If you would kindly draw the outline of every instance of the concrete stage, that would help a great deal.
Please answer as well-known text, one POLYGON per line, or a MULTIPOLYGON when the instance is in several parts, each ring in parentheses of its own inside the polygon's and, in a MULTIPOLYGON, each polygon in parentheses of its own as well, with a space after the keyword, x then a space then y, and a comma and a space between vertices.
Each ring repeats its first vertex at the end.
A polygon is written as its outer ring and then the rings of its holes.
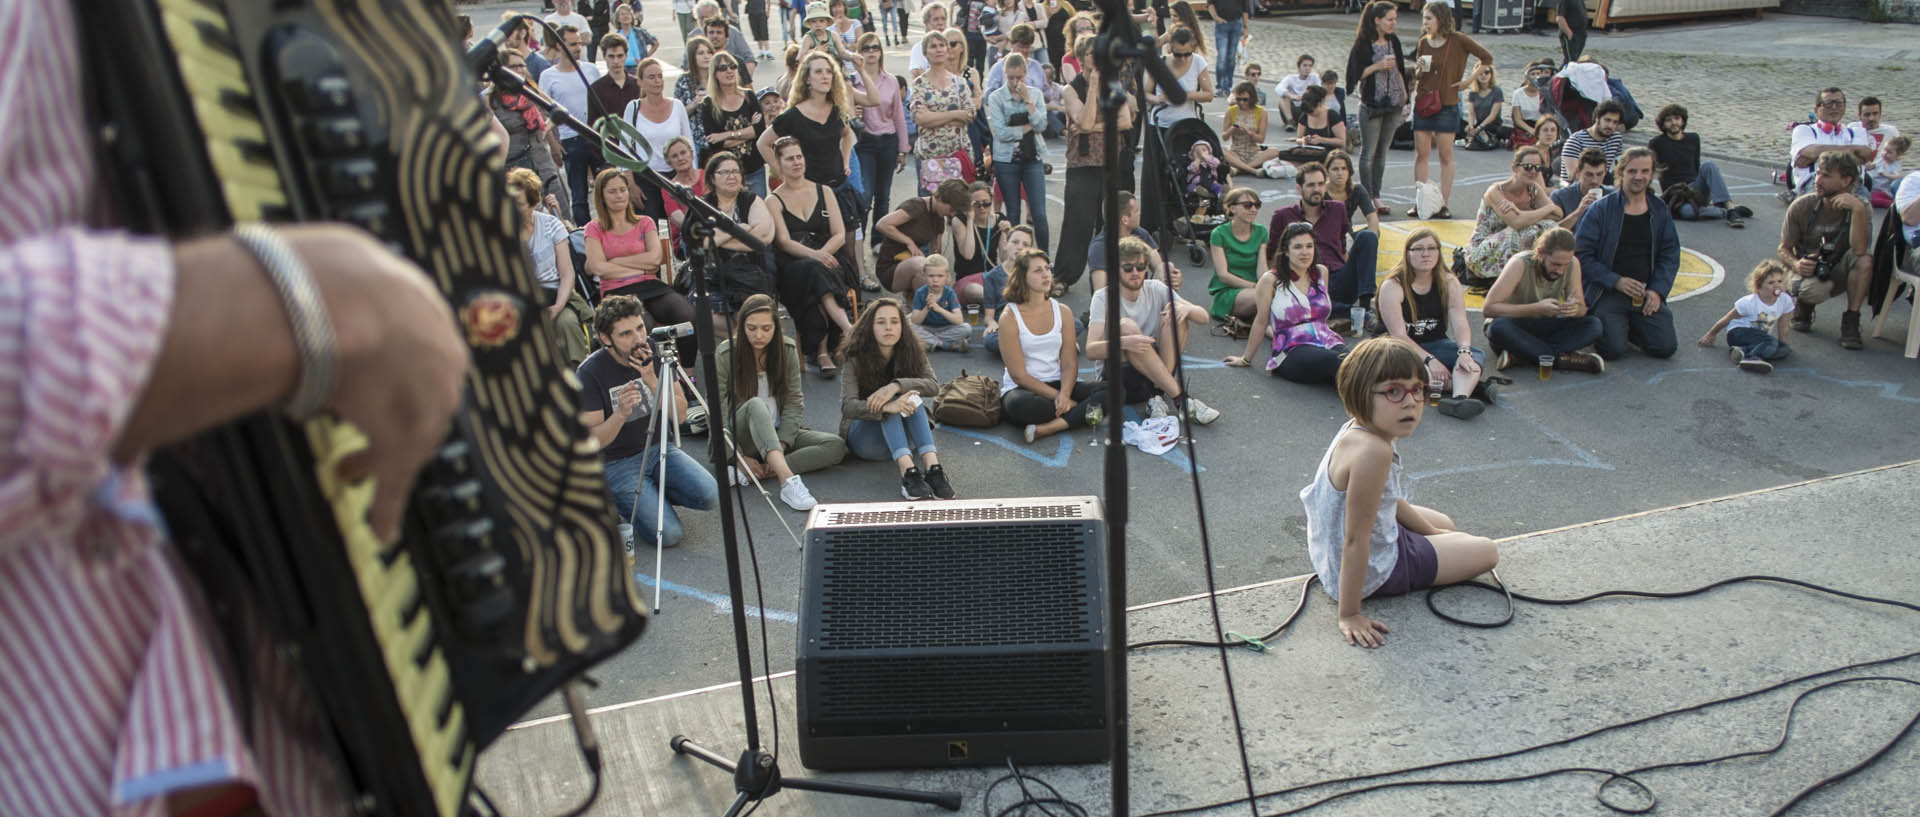
MULTIPOLYGON (((1332 778, 1518 749, 1844 665, 1920 651, 1920 613, 1847 601, 1779 585, 1739 585, 1687 600, 1606 600, 1575 607, 1519 606, 1513 625, 1488 631, 1449 624, 1429 614, 1420 595, 1368 603, 1367 612, 1392 627, 1387 646, 1371 652, 1345 645, 1336 634, 1333 603, 1315 586, 1299 621, 1265 653, 1233 650, 1231 664, 1257 791, 1266 792, 1332 778)), ((1920 602, 1920 558, 1915 555, 1920 464, 1902 464, 1503 539, 1501 575, 1518 592, 1565 598, 1607 589, 1679 590, 1746 573, 1789 576, 1863 594, 1920 602)), ((1766 815, 1818 780, 1864 761, 1920 712, 1920 686, 1875 682, 1842 686, 1807 698, 1794 720, 1785 749, 1775 755, 1644 774, 1663 815, 1766 815)), ((1138 651, 1129 658, 1132 814, 1200 805, 1244 794, 1217 653, 1189 648, 1138 651)), ((670 751, 668 738, 682 733, 731 758, 742 748, 739 690, 730 685, 599 708, 593 721, 605 749, 606 780, 594 815, 720 815, 732 799, 731 776, 670 751)), ((1791 699, 1811 681, 1745 701, 1626 729, 1532 755, 1425 773, 1422 778, 1504 778, 1568 765, 1624 769, 1764 748, 1779 739, 1791 699)), ((1361 794, 1310 810, 1315 815, 1599 815, 1612 813, 1593 798, 1600 777, 1582 774, 1500 786, 1424 786, 1361 794)), ((482 757, 478 781, 507 815, 562 814, 586 794, 588 783, 565 719, 543 719, 515 727, 482 757)), ((1874 766, 1799 803, 1793 815, 1915 815, 1920 807, 1920 736, 1907 736, 1874 766)), ((1220 597, 1226 630, 1269 631, 1295 605, 1304 576, 1224 592, 1220 597)), ((1209 608, 1203 596, 1138 606, 1128 615, 1129 640, 1206 637, 1209 608)), ((931 815, 939 808, 786 790, 762 804, 763 815, 931 815)), ((981 813, 981 797, 998 769, 833 774, 834 779, 963 793, 965 813, 981 813)), ((1044 766, 1028 769, 1097 815, 1110 813, 1108 772, 1104 766, 1044 766)), ((774 679, 784 772, 802 774, 794 739, 793 677, 784 672, 774 679)), ((1497 596, 1454 592, 1448 608, 1480 619, 1500 614, 1497 596)), ((1326 788, 1260 801, 1260 814, 1277 814, 1335 792, 1326 788)), ((1920 659, 1906 659, 1851 673, 1920 679, 1920 659)), ((1219 815, 1251 813, 1241 805, 1204 812, 1219 815)), ((1012 801, 1002 787, 993 810, 1012 801)))

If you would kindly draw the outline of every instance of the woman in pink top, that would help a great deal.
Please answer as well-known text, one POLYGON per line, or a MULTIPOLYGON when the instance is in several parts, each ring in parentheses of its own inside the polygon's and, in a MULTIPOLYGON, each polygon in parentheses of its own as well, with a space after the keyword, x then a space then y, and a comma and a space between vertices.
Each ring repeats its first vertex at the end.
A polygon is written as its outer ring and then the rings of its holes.
MULTIPOLYGON (((616 294, 631 295, 642 301, 655 327, 690 322, 694 316, 692 302, 671 287, 673 273, 656 221, 635 211, 629 178, 619 168, 606 168, 596 176, 593 191, 596 218, 585 227, 587 272, 598 278, 602 296, 616 294)), ((691 367, 697 359, 697 347, 691 334, 676 341, 682 365, 691 367)))
POLYGON ((898 167, 899 155, 911 149, 907 134, 902 80, 886 71, 884 50, 879 35, 867 32, 857 40, 859 75, 865 87, 865 99, 859 99, 865 132, 859 133, 855 148, 866 187, 871 196, 869 235, 878 237, 870 225, 891 211, 890 200, 892 178, 898 167))

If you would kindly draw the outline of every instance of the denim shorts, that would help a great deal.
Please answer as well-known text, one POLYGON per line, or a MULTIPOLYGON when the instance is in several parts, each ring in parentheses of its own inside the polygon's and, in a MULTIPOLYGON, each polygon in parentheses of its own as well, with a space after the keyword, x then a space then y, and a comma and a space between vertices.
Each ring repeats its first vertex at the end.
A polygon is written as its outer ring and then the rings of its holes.
POLYGON ((1432 132, 1445 133, 1450 141, 1459 132, 1461 123, 1459 107, 1455 106, 1444 106, 1440 112, 1430 117, 1423 117, 1416 114, 1412 121, 1412 130, 1419 132, 1432 132))
POLYGON ((1431 587, 1437 575, 1437 553, 1427 537, 1401 526, 1397 545, 1399 553, 1395 566, 1385 583, 1368 598, 1399 595, 1431 587))

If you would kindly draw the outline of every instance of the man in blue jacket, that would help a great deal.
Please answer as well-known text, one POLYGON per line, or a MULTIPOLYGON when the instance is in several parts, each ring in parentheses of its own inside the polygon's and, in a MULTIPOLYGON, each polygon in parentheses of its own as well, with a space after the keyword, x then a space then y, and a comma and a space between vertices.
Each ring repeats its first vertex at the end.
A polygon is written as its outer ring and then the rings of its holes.
POLYGON ((1678 348, 1672 314, 1666 303, 1677 274, 1680 246, 1673 219, 1665 203, 1648 192, 1654 172, 1654 152, 1641 146, 1623 152, 1614 173, 1621 187, 1597 200, 1581 218, 1576 228, 1577 256, 1580 261, 1589 311, 1601 320, 1604 334, 1594 347, 1604 359, 1613 360, 1624 354, 1629 343, 1639 346, 1650 357, 1668 359, 1678 348))

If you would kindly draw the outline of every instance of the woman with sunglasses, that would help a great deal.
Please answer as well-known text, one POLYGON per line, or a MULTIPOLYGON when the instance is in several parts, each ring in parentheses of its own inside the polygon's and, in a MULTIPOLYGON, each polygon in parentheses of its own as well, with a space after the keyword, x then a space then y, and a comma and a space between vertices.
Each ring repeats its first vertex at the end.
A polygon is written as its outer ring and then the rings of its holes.
POLYGON ((1262 274, 1255 289, 1256 313, 1243 355, 1226 357, 1227 366, 1249 367, 1262 343, 1271 337, 1270 354, 1264 366, 1270 374, 1296 383, 1331 385, 1348 349, 1341 335, 1327 325, 1332 306, 1327 288, 1328 270, 1315 262, 1316 240, 1312 223, 1296 222, 1285 227, 1279 244, 1285 256, 1276 260, 1277 267, 1262 274))
MULTIPOLYGON (((893 177, 900 167, 899 157, 911 149, 907 128, 904 80, 886 70, 884 49, 879 35, 869 33, 861 36, 857 43, 859 62, 858 74, 866 90, 860 107, 865 128, 857 137, 855 150, 871 201, 871 222, 876 222, 891 210, 891 192, 893 177)), ((874 244, 879 241, 879 234, 869 225, 869 235, 874 244)))
POLYGON ((1197 105, 1212 101, 1214 94, 1213 80, 1206 57, 1201 54, 1200 36, 1189 28, 1177 27, 1171 29, 1167 49, 1167 66, 1187 94, 1186 101, 1180 105, 1170 105, 1165 94, 1150 75, 1147 80, 1146 97, 1149 104, 1160 105, 1155 122, 1157 126, 1164 128, 1183 120, 1199 117, 1197 105))
MULTIPOLYGON (((496 86, 490 86, 487 99, 493 113, 507 131, 508 145, 505 163, 508 168, 525 168, 537 174, 544 188, 553 193, 563 202, 571 202, 570 192, 556 157, 564 156, 564 151, 555 135, 552 123, 525 95, 509 92, 496 86)), ((500 58, 503 67, 519 75, 533 88, 539 88, 529 72, 526 49, 506 49, 500 58)))
POLYGON ((1425 227, 1414 230, 1407 239, 1401 260, 1379 289, 1377 306, 1388 335, 1413 344, 1424 350, 1425 377, 1431 390, 1435 384, 1444 395, 1437 406, 1442 414, 1467 420, 1481 413, 1485 405, 1471 396, 1481 377, 1484 352, 1471 346, 1471 336, 1465 310, 1465 288, 1441 262, 1441 244, 1436 232, 1425 227))
MULTIPOLYGON (((729 318, 740 305, 755 295, 772 296, 775 283, 765 252, 753 250, 728 233, 715 230, 713 252, 707 260, 708 304, 716 338, 728 332, 729 318)), ((702 175, 708 190, 702 197, 719 211, 745 226, 756 239, 770 243, 776 239, 777 229, 770 209, 764 201, 744 185, 743 163, 738 155, 728 151, 719 151, 710 158, 702 175)))
POLYGON ((1209 238, 1214 274, 1207 287, 1212 300, 1208 311, 1213 318, 1224 321, 1237 317, 1244 321, 1253 319, 1257 312, 1256 293, 1261 271, 1268 268, 1266 245, 1269 235, 1268 228, 1257 222, 1261 199, 1252 188, 1236 186, 1223 197, 1231 220, 1213 229, 1209 238))
POLYGON ((708 95, 698 109, 698 117, 708 138, 708 152, 731 151, 739 158, 747 187, 758 196, 767 195, 765 162, 753 145, 767 125, 759 103, 748 87, 750 77, 743 77, 737 58, 722 52, 714 57, 708 85, 708 95))
POLYGON ((1556 225, 1563 212, 1552 200, 1543 180, 1548 159, 1540 145, 1530 145, 1515 150, 1509 178, 1490 185, 1483 195, 1476 218, 1476 225, 1468 244, 1467 265, 1473 276, 1490 280, 1498 276, 1513 256, 1531 247, 1540 234, 1556 225))
POLYGON ((1252 81, 1239 83, 1233 90, 1232 104, 1224 113, 1225 158, 1232 172, 1244 175, 1263 176, 1262 165, 1280 155, 1281 150, 1261 144, 1267 132, 1268 121, 1266 110, 1257 104, 1258 89, 1252 81))

